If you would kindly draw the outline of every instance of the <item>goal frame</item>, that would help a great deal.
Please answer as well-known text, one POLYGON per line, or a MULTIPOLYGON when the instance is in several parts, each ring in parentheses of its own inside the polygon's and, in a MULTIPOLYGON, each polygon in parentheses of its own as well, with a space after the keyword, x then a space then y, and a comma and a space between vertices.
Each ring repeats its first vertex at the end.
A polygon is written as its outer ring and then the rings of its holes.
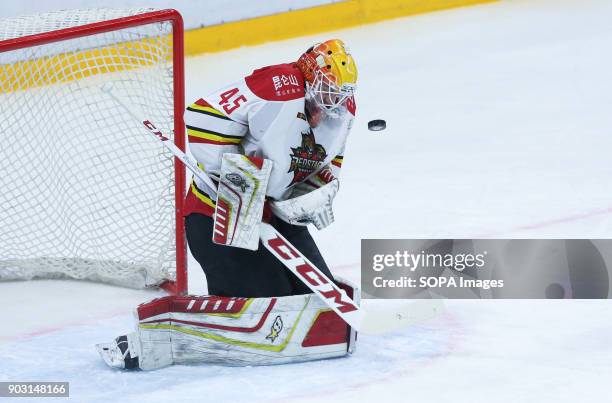
MULTIPOLYGON (((159 22, 172 22, 172 35, 173 53, 172 57, 173 69, 174 123, 174 144, 185 152, 185 129, 183 121, 183 115, 185 107, 184 94, 184 29, 182 17, 178 11, 173 9, 164 9, 155 11, 72 27, 0 41, 0 53, 35 46, 102 33, 159 22)), ((183 214, 183 207, 186 190, 186 177, 185 168, 178 158, 174 157, 175 202, 176 281, 167 281, 160 286, 172 294, 185 295, 188 289, 187 266, 187 253, 183 214)))

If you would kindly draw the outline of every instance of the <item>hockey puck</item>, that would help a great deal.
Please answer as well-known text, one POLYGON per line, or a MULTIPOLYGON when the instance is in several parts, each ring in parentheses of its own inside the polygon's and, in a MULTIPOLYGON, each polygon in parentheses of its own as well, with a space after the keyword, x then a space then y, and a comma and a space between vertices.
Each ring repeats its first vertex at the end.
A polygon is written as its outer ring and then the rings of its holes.
POLYGON ((380 119, 376 119, 368 122, 368 129, 371 131, 380 131, 385 129, 386 128, 386 124, 385 120, 380 119))

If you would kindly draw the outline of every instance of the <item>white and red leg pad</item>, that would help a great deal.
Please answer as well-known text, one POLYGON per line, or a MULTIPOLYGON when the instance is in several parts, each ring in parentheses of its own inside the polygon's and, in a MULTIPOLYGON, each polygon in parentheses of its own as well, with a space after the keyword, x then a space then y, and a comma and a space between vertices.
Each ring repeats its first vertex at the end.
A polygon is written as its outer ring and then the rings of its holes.
MULTIPOLYGON (((173 364, 213 363, 235 365, 265 365, 314 360, 344 356, 354 350, 356 334, 336 313, 332 311, 314 294, 267 298, 238 298, 207 296, 168 296, 138 306, 139 365, 141 369, 150 370, 173 364)), ((356 288, 342 282, 342 287, 352 296, 357 295, 356 288)))

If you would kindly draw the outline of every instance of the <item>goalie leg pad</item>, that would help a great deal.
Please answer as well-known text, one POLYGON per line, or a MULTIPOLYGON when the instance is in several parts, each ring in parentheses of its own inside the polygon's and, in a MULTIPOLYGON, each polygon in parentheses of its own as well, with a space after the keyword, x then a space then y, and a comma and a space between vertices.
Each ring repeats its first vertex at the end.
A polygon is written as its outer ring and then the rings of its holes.
MULTIPOLYGON (((122 343, 110 343, 96 346, 106 363, 113 367, 122 368, 137 362, 140 369, 151 370, 174 364, 212 363, 230 365, 267 365, 306 361, 345 356, 354 350, 356 334, 337 314, 332 311, 314 294, 284 297, 260 298, 238 298, 207 296, 170 296, 157 299, 139 306, 137 310, 138 332, 127 336, 133 341, 129 350, 121 350, 122 343)), ((343 288, 356 295, 358 289, 342 283, 343 288)))

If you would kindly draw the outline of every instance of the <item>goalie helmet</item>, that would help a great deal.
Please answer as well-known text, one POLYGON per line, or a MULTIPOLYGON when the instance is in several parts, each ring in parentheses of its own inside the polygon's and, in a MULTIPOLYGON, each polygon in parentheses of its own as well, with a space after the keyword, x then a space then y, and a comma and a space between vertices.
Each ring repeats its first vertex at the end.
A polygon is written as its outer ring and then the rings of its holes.
POLYGON ((339 116, 344 107, 347 100, 353 95, 356 88, 357 70, 355 62, 345 44, 340 39, 333 39, 315 45, 308 49, 297 61, 297 66, 303 74, 306 84, 306 98, 307 102, 313 103, 328 115, 334 117, 339 116))

